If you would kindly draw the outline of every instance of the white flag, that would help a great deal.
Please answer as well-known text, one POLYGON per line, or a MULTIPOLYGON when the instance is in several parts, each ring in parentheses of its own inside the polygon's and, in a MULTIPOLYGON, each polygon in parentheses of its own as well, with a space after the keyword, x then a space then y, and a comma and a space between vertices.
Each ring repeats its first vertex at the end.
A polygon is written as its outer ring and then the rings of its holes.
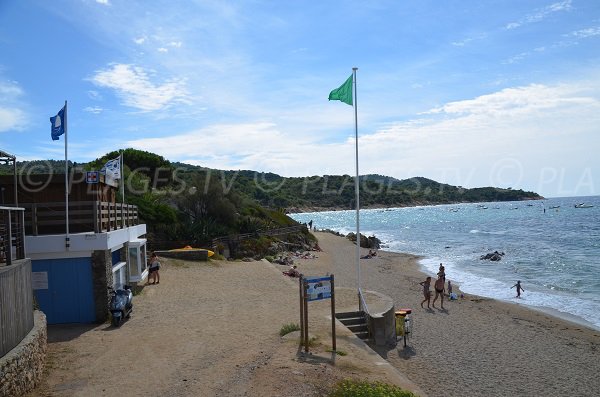
POLYGON ((119 180, 121 179, 121 175, 120 156, 115 159, 109 160, 102 168, 100 172, 105 175, 111 179, 115 180, 119 180))

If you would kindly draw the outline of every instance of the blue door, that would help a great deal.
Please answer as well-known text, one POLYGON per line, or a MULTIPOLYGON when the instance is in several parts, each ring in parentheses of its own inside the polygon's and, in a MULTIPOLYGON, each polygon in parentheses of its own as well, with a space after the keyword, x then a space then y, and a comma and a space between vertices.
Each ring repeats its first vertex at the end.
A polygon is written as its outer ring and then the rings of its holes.
POLYGON ((34 291, 40 309, 46 314, 48 324, 73 323, 91 323, 96 320, 95 315, 91 266, 91 258, 73 258, 38 260, 32 261, 32 272, 46 273, 43 278, 47 278, 47 285, 37 285, 34 291))

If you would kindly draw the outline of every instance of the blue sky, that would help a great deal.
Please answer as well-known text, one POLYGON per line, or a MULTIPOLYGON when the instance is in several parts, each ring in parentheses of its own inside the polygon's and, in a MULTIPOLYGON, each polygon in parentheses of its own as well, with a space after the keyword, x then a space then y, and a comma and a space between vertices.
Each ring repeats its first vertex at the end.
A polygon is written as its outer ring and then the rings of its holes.
POLYGON ((596 0, 520 1, 312 1, 0 0, 0 148, 22 159, 64 159, 63 141, 51 141, 49 119, 68 101, 69 160, 87 162, 118 148, 131 147, 154 152, 169 159, 219 169, 249 169, 291 176, 354 174, 354 123, 352 107, 326 98, 357 68, 360 174, 375 173, 402 178, 421 176, 463 187, 494 186, 528 189, 546 196, 600 195, 600 2, 596 0))

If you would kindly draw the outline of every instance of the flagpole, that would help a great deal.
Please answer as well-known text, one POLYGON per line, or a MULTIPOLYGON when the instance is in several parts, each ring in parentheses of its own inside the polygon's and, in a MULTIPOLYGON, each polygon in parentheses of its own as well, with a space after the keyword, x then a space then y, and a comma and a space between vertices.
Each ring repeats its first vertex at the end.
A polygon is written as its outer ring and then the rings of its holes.
POLYGON ((70 247, 69 224, 69 185, 68 162, 68 158, 67 143, 68 137, 67 118, 67 102, 65 99, 64 114, 64 129, 65 157, 65 212, 66 226, 66 230, 65 247, 68 252, 70 247))
POLYGON ((125 213, 124 210, 125 196, 124 175, 123 162, 123 158, 124 150, 122 150, 120 156, 120 181, 119 181, 122 194, 121 217, 121 222, 122 228, 124 228, 126 223, 124 217, 125 213))
POLYGON ((358 149, 358 135, 357 112, 357 80, 356 75, 357 67, 353 67, 353 80, 354 84, 353 91, 354 96, 353 100, 354 108, 355 130, 355 161, 356 167, 355 190, 356 212, 356 261, 357 283, 357 290, 360 300, 361 286, 360 252, 360 229, 359 212, 360 208, 359 193, 359 172, 358 149))

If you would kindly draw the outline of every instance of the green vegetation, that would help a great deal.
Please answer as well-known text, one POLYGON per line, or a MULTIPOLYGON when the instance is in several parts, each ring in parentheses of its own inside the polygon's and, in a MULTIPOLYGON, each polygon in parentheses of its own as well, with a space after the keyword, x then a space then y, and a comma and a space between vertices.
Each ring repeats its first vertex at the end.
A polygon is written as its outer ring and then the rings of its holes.
MULTIPOLYGON (((146 223, 151 248, 169 249, 189 245, 197 247, 210 247, 214 238, 244 234, 246 239, 236 241, 234 257, 252 256, 256 258, 275 255, 282 246, 279 242, 280 236, 265 235, 265 231, 299 225, 285 213, 303 210, 354 209, 355 191, 354 178, 348 175, 329 175, 298 178, 286 178, 276 174, 251 171, 223 171, 180 163, 172 163, 158 154, 126 148, 123 152, 125 190, 126 202, 137 206, 141 220, 146 223)), ((420 177, 403 180, 373 174, 360 177, 361 207, 391 207, 466 202, 505 201, 541 199, 536 193, 490 187, 470 189, 448 185, 420 177)), ((16 163, 20 174, 64 173, 64 161, 47 160, 16 163)), ((101 169, 106 162, 119 156, 120 151, 113 151, 87 164, 70 164, 71 169, 80 171, 101 169)), ((285 236, 288 246, 302 247, 314 243, 314 236, 302 230, 285 236)), ((0 174, 12 174, 12 167, 0 164, 0 174)), ((219 241, 216 254, 222 253, 229 243, 219 241)))
POLYGON ((283 336, 292 332, 301 330, 300 329, 300 327, 298 324, 294 323, 283 325, 279 332, 279 336, 283 336))
POLYGON ((328 395, 330 397, 417 397, 416 395, 408 391, 402 389, 396 386, 378 382, 373 382, 350 380, 344 380, 336 385, 328 395))
MULTIPOLYGON (((342 356, 346 356, 347 354, 347 353, 341 350, 337 350, 335 351, 336 355, 342 356)), ((331 349, 326 349, 326 352, 335 352, 331 349)))

